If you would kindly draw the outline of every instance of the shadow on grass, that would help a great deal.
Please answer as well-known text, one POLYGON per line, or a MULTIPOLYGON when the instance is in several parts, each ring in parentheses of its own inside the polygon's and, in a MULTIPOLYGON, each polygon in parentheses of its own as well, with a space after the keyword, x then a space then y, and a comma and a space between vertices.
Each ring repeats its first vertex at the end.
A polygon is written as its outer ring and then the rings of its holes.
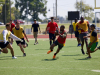
POLYGON ((2 56, 1 58, 0 56, 0 60, 11 60, 13 58, 10 56, 2 56))
POLYGON ((75 59, 78 60, 90 60, 92 58, 83 58, 81 59, 75 59))
POLYGON ((58 57, 54 59, 44 59, 41 61, 53 61, 59 59, 58 57))
POLYGON ((76 46, 66 46, 66 48, 71 47, 78 47, 76 46))
POLYGON ((77 54, 75 55, 61 55, 64 56, 80 56, 82 54, 77 54))

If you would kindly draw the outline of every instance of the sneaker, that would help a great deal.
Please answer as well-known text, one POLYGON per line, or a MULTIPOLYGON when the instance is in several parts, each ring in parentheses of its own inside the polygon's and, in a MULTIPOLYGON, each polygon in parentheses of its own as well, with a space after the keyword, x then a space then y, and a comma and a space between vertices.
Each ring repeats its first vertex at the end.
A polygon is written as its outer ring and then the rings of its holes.
POLYGON ((80 42, 77 46, 81 46, 80 42))
POLYGON ((33 44, 36 45, 36 43, 33 44))
POLYGON ((92 58, 88 56, 87 58, 92 58))
POLYGON ((48 54, 52 52, 50 49, 47 53, 48 54))
POLYGON ((83 49, 81 49, 83 55, 84 54, 85 54, 83 49))
POLYGON ((35 44, 40 44, 38 42, 35 44))
POLYGON ((26 55, 26 53, 23 53, 23 57, 27 56, 26 55))
POLYGON ((16 59, 18 58, 14 56, 13 58, 12 56, 12 59, 16 59))
POLYGON ((96 48, 100 49, 100 45, 99 47, 96 48))

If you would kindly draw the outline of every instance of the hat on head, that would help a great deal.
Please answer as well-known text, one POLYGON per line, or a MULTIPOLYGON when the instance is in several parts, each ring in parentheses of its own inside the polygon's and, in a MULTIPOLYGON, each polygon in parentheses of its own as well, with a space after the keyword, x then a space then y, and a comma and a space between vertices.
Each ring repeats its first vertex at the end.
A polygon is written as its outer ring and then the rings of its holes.
POLYGON ((36 21, 36 19, 33 20, 36 21))

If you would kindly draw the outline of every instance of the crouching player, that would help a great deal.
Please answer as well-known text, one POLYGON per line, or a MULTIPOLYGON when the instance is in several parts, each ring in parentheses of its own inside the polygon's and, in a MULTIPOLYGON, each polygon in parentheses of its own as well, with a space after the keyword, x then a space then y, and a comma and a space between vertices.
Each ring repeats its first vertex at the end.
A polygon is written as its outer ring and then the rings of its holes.
POLYGON ((90 52, 91 53, 92 53, 96 51, 98 49, 94 49, 97 47, 99 39, 98 38, 97 32, 95 30, 95 25, 93 23, 91 26, 91 31, 90 36, 84 36, 83 38, 91 37, 90 38, 90 42, 87 49, 88 53, 86 54, 90 55, 86 58, 91 58, 90 52))
POLYGON ((0 54, 2 51, 3 53, 8 53, 8 49, 10 49, 12 55, 12 59, 16 59, 17 57, 14 56, 14 51, 13 48, 10 43, 9 44, 8 37, 11 37, 13 39, 17 40, 17 41, 24 41, 14 35, 10 32, 11 26, 10 23, 8 23, 6 24, 6 29, 4 30, 0 33, 0 47, 1 49, 0 49, 0 54), (7 48, 9 48, 7 49, 7 48))
POLYGON ((56 41, 50 46, 50 50, 46 53, 48 54, 52 52, 54 47, 58 45, 58 50, 57 48, 56 54, 55 52, 53 58, 54 60, 56 56, 62 48, 64 45, 65 47, 65 43, 67 34, 64 29, 65 29, 65 26, 63 25, 61 25, 60 30, 60 32, 55 32, 55 35, 58 35, 58 37, 56 41))

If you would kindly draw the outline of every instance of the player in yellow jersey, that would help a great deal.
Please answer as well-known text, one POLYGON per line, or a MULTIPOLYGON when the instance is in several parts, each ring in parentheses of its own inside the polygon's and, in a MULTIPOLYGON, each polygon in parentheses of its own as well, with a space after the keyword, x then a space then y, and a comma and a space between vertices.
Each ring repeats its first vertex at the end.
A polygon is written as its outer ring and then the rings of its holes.
POLYGON ((23 54, 23 56, 26 56, 26 54, 24 50, 24 48, 25 48, 29 45, 25 42, 24 37, 24 35, 27 41, 28 42, 29 42, 28 37, 27 39, 26 33, 25 33, 23 28, 21 27, 19 22, 17 20, 16 25, 12 30, 12 33, 18 37, 19 38, 23 40, 23 42, 19 41, 16 41, 17 44, 20 48, 23 54))
POLYGON ((12 34, 10 31, 11 27, 10 23, 8 23, 6 24, 6 29, 4 30, 0 33, 0 47, 1 49, 0 49, 0 54, 2 52, 2 53, 8 53, 8 49, 10 49, 12 55, 12 59, 16 59, 17 57, 14 56, 14 51, 13 48, 9 42, 8 39, 9 37, 16 40, 24 41, 12 34), (7 48, 9 48, 7 49, 7 48))
POLYGON ((96 48, 98 44, 99 39, 98 38, 97 32, 95 30, 95 25, 93 23, 91 26, 91 32, 89 36, 84 36, 84 38, 90 37, 90 42, 87 49, 88 53, 86 54, 90 55, 86 58, 91 58, 90 52, 91 53, 92 53, 96 51, 97 49, 96 48))
POLYGON ((81 44, 81 48, 82 54, 85 54, 83 47, 84 45, 84 40, 86 44, 86 49, 88 46, 88 38, 84 38, 82 37, 87 36, 88 30, 89 27, 90 29, 89 24, 89 22, 85 20, 84 21, 84 17, 79 18, 82 19, 77 23, 77 27, 79 31, 79 36, 82 43, 81 44))
POLYGON ((75 37, 77 38, 78 45, 76 46, 81 46, 81 42, 79 37, 79 33, 76 29, 77 22, 77 18, 75 18, 75 22, 73 22, 73 29, 75 33, 75 37))

